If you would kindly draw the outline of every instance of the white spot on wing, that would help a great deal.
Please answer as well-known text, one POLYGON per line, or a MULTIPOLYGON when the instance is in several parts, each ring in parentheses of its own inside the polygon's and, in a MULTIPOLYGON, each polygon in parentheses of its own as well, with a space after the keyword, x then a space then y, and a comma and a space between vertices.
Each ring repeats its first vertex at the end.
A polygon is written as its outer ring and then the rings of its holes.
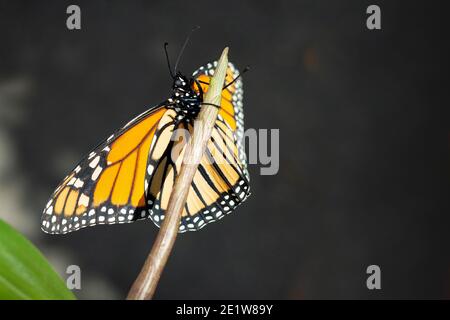
POLYGON ((83 181, 78 178, 78 180, 77 178, 74 184, 75 188, 79 188, 78 189, 83 187, 84 183, 83 181))
POLYGON ((95 168, 98 164, 100 159, 100 156, 98 156, 94 158, 89 164, 89 165, 91 168, 95 168))
POLYGON ((67 184, 68 186, 72 186, 75 182, 77 179, 74 177, 73 176, 67 184))
POLYGON ((92 174, 91 178, 93 181, 97 180, 97 179, 102 171, 102 167, 98 166, 94 171, 92 174))
POLYGON ((80 195, 82 196, 80 196, 78 204, 83 206, 87 207, 89 203, 89 197, 87 195, 83 194, 80 195))

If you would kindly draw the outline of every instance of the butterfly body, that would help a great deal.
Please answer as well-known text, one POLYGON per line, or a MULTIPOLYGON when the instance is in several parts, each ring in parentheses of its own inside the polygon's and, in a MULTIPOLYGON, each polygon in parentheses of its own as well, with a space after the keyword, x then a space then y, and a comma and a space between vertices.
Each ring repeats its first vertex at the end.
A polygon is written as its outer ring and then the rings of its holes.
POLYGON ((180 73, 177 73, 172 87, 173 91, 172 97, 168 99, 167 104, 169 107, 174 109, 178 114, 179 119, 185 118, 189 122, 193 120, 198 114, 200 110, 200 105, 203 100, 203 96, 202 92, 195 92, 192 86, 194 79, 192 78, 188 80, 185 76, 180 73))
MULTIPOLYGON (((185 133, 192 133, 194 129, 194 122, 202 106, 204 94, 208 88, 210 79, 216 65, 215 61, 199 68, 190 79, 179 73, 173 76, 172 95, 166 101, 146 111, 126 124, 98 146, 85 158, 76 167, 58 186, 45 207, 42 218, 42 230, 47 233, 62 234, 77 230, 84 227, 102 224, 128 223, 149 217, 158 227, 164 219, 170 194, 181 165, 188 138, 185 133)), ((234 66, 230 63, 227 72, 226 83, 232 84, 222 91, 222 100, 216 122, 204 156, 194 177, 182 215, 179 232, 196 231, 230 213, 250 195, 249 178, 243 144, 242 80, 234 82, 238 73, 234 66)))

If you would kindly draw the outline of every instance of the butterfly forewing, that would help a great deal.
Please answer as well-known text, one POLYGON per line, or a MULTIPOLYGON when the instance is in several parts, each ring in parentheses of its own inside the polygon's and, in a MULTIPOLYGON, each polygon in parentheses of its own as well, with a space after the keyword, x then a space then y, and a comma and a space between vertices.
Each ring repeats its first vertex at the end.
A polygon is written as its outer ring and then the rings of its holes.
POLYGON ((145 182, 149 150, 158 124, 165 116, 168 109, 163 106, 158 106, 147 111, 109 137, 80 162, 76 167, 60 184, 56 189, 45 207, 42 218, 42 230, 49 233, 67 233, 90 225, 122 223, 131 222, 137 219, 145 218, 148 214, 142 216, 142 209, 147 209, 145 182))
MULTIPOLYGON (((247 162, 244 147, 244 124, 243 101, 243 82, 241 77, 228 86, 226 86, 239 76, 239 73, 236 67, 229 61, 225 82, 226 89, 222 91, 222 96, 221 107, 219 114, 223 119, 231 128, 235 135, 236 142, 239 152, 239 158, 244 169, 244 173, 249 181, 249 175, 247 169, 247 162)), ((215 61, 199 68, 192 74, 201 85, 203 92, 207 91, 209 82, 218 63, 215 61)))

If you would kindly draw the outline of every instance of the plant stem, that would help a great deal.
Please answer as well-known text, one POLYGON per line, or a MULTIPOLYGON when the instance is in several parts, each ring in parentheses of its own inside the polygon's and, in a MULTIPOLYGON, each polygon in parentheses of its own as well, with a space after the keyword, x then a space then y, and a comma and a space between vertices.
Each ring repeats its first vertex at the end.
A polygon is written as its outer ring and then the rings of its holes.
POLYGON ((132 286, 127 297, 130 300, 146 300, 152 298, 176 239, 183 209, 185 205, 190 187, 198 166, 203 156, 219 111, 217 107, 212 105, 221 105, 221 94, 225 79, 228 62, 228 46, 223 51, 211 80, 208 90, 205 95, 204 100, 204 104, 196 120, 193 134, 187 145, 180 171, 176 178, 169 202, 165 217, 152 248, 138 276, 132 286))

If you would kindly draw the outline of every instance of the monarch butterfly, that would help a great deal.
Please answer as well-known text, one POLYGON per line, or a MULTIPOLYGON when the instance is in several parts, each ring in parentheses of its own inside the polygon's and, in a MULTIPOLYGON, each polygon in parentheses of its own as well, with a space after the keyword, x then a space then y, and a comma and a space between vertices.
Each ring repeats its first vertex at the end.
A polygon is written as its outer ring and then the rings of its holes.
MULTIPOLYGON (((204 93, 208 90, 210 79, 218 62, 213 62, 201 67, 189 78, 176 71, 178 60, 172 72, 165 44, 166 56, 173 82, 171 98, 144 112, 126 124, 90 152, 57 187, 44 209, 41 228, 44 232, 54 234, 64 234, 89 226, 100 224, 130 223, 148 217, 159 227, 164 218, 175 177, 179 171, 186 142, 181 136, 176 137, 178 129, 183 129, 190 133, 194 130, 193 123, 201 108, 204 93), (173 155, 175 147, 181 151, 177 155, 173 155)), ((207 148, 190 187, 179 227, 179 232, 196 231, 230 213, 250 195, 249 178, 243 142, 243 87, 240 75, 232 63, 229 62, 219 112, 207 148)))

